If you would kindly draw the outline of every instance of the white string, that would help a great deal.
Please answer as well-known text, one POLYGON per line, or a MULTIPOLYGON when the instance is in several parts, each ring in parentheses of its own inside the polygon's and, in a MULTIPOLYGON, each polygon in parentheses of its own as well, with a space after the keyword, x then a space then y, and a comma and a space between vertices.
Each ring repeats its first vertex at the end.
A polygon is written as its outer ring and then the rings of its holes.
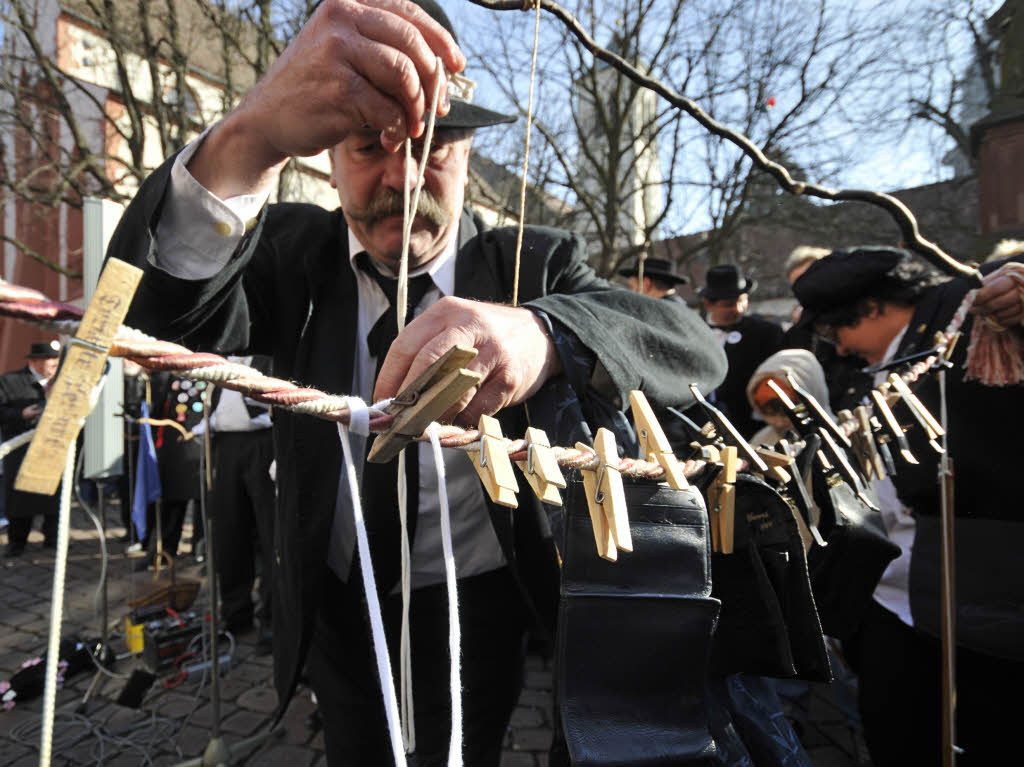
POLYGON ((448 600, 451 707, 452 728, 448 763, 449 767, 461 767, 463 733, 461 687, 461 659, 460 655, 461 641, 455 566, 451 530, 450 512, 445 479, 445 466, 438 433, 438 423, 432 422, 427 428, 434 456, 439 494, 441 530, 448 600))
MULTIPOLYGON (((408 489, 406 481, 406 451, 399 452, 397 491, 401 533, 401 576, 402 618, 400 636, 400 677, 402 734, 406 752, 413 753, 416 745, 414 717, 409 611, 411 595, 411 556, 407 525, 408 507, 408 489)), ((412 231, 430 152, 443 77, 437 79, 423 143, 423 152, 417 171, 416 183, 410 201, 410 185, 409 170, 412 165, 412 141, 407 138, 404 143, 403 188, 403 203, 404 209, 402 246, 398 269, 396 289, 396 309, 397 329, 399 333, 404 329, 408 303, 408 260, 412 231)), ((438 71, 443 71, 443 63, 437 58, 438 71)), ((418 446, 414 445, 415 460, 418 460, 418 446)))
POLYGON ((524 156, 520 190, 520 203, 514 261, 513 306, 519 306, 518 296, 522 246, 525 219, 526 193, 528 178, 531 132, 536 67, 539 44, 539 32, 541 16, 541 3, 536 1, 536 11, 533 47, 529 80, 528 103, 526 118, 524 156))
POLYGON ((76 446, 76 441, 72 440, 68 450, 61 488, 56 556, 54 569, 49 632, 44 685, 43 710, 39 767, 49 767, 51 761, 56 692, 67 559, 69 539, 71 490, 73 486, 76 446))
MULTIPOLYGON (((407 523, 408 511, 408 490, 406 474, 407 450, 403 449, 398 455, 397 476, 397 490, 398 506, 401 530, 401 558, 400 577, 402 605, 402 613, 400 635, 400 666, 399 679, 401 700, 402 732, 406 753, 415 752, 416 745, 411 657, 411 645, 409 616, 411 597, 411 554, 407 523)), ((418 461, 418 444, 414 442, 409 446, 414 455, 413 459, 418 461)))
MULTIPOLYGON (((377 589, 370 556, 369 546, 347 426, 339 422, 337 426, 345 461, 345 466, 351 497, 363 586, 366 597, 377 668, 384 702, 388 731, 396 767, 404 767, 406 762, 399 722, 399 714, 377 589)), ((347 405, 354 411, 367 408, 360 398, 350 397, 347 405)))
POLYGON ((0 444, 0 460, 14 450, 26 444, 31 440, 35 433, 36 429, 31 429, 0 444))

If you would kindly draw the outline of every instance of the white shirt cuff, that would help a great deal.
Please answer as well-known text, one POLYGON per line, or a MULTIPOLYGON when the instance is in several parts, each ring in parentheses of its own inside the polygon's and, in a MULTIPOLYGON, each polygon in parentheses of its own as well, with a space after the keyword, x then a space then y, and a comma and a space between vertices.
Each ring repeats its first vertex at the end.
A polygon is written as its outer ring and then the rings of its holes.
POLYGON ((259 193, 237 196, 221 200, 204 187, 189 173, 186 166, 206 136, 208 129, 179 153, 171 169, 171 178, 162 214, 156 230, 157 245, 155 265, 176 277, 187 279, 209 279, 225 266, 245 232, 255 225, 259 213, 269 196, 270 188, 259 193))

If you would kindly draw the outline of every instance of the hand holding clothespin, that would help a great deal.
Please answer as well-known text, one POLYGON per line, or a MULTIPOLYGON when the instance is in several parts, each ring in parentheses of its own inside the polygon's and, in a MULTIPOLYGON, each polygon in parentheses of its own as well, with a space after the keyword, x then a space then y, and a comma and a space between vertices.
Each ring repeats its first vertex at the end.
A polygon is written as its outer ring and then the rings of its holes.
POLYGON ((658 463, 664 471, 666 482, 674 489, 682 490, 689 487, 682 466, 674 454, 670 443, 643 392, 635 390, 630 392, 630 404, 640 446, 640 456, 642 460, 658 463))
POLYGON ((517 508, 516 494, 519 489, 503 439, 499 422, 491 416, 481 415, 478 423, 479 441, 479 450, 476 457, 473 461, 473 465, 486 491, 493 502, 510 508, 517 508))
POLYGON ((387 405, 385 412, 396 417, 389 429, 376 437, 366 460, 375 463, 385 463, 393 458, 411 441, 419 437, 430 423, 436 420, 448 410, 470 389, 480 383, 483 375, 465 368, 477 355, 477 349, 455 345, 427 369, 387 405))
POLYGON ((522 471, 529 484, 541 501, 559 506, 563 505, 558 489, 565 489, 567 485, 545 432, 534 427, 528 427, 524 438, 527 444, 527 460, 514 462, 522 471))
POLYGON ((735 487, 738 459, 738 451, 736 446, 728 446, 721 450, 722 469, 712 482, 707 491, 713 551, 726 554, 733 554, 734 546, 735 504, 735 487))
POLYGON ((619 458, 614 435, 607 429, 602 427, 597 432, 592 449, 579 442, 576 446, 578 450, 594 452, 599 460, 596 469, 581 469, 588 507, 593 527, 599 556, 610 561, 617 560, 617 550, 633 551, 624 489, 619 469, 619 458))

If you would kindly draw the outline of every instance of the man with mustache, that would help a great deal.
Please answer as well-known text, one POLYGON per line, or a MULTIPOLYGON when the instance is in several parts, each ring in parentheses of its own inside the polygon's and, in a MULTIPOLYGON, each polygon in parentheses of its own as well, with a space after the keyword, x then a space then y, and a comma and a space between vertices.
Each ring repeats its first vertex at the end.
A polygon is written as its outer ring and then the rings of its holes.
MULTIPOLYGON (((415 160, 421 159, 428 104, 439 80, 465 66, 449 20, 433 0, 324 0, 292 43, 236 110, 150 176, 126 213, 108 252, 146 269, 127 322, 193 346, 273 355, 275 375, 332 392, 352 392, 370 401, 393 396, 454 344, 474 346, 481 352, 472 366, 484 379, 447 414, 457 422, 474 426, 481 414, 498 414, 506 434, 521 435, 531 422, 563 445, 603 425, 621 425, 628 390, 641 387, 656 404, 687 407, 691 400, 680 382, 695 382, 708 392, 724 375, 724 357, 699 318, 684 307, 615 288, 590 270, 582 240, 563 231, 530 227, 524 234, 518 306, 511 306, 516 229, 491 229, 463 205, 473 131, 515 119, 477 106, 444 87, 410 246, 410 323, 395 337, 394 282, 404 232, 400 201, 407 178, 415 179, 398 146, 411 136, 415 160), (289 157, 314 154, 328 148, 341 208, 332 212, 308 205, 263 203, 289 157)), ((352 511, 335 424, 281 411, 274 414, 278 492, 274 619, 275 676, 282 709, 292 695, 304 664, 319 702, 329 764, 375 765, 393 762, 369 637, 365 600, 354 550, 352 511)), ((558 595, 558 561, 547 516, 533 495, 521 492, 516 513, 487 502, 466 453, 445 451, 446 485, 451 508, 461 626, 465 764, 498 765, 505 728, 522 684, 525 631, 551 632, 558 595)), ((407 447, 412 563, 411 635, 417 765, 445 764, 452 726, 448 694, 447 607, 439 530, 438 489, 429 448, 407 447)), ((395 497, 396 467, 362 463, 362 440, 356 440, 363 499, 386 628, 395 657, 401 602, 396 592, 399 534, 395 497)))

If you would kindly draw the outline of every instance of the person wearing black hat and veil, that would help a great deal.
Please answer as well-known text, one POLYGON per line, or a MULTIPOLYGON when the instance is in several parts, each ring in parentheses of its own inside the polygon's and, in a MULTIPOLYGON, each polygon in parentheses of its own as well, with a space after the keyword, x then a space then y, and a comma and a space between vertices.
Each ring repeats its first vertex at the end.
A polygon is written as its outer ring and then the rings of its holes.
POLYGON ((687 278, 678 274, 674 263, 666 259, 654 258, 645 258, 643 262, 643 285, 640 284, 640 263, 639 259, 632 265, 618 270, 618 274, 628 278, 631 290, 651 297, 685 304, 685 300, 677 292, 678 287, 688 282, 687 278))
MULTIPOLYGON (((677 303, 653 300, 610 285, 588 268, 582 238, 561 231, 528 226, 523 237, 518 306, 513 305, 516 228, 491 229, 463 204, 473 131, 515 119, 474 105, 465 81, 445 77, 466 65, 448 18, 434 0, 323 0, 291 44, 233 112, 149 176, 127 211, 107 251, 145 270, 126 323, 200 348, 272 355, 275 375, 335 393, 352 392, 374 402, 394 395, 455 343, 481 351, 470 367, 484 378, 447 416, 474 427, 482 414, 497 414, 505 434, 522 435, 530 422, 559 444, 572 444, 599 424, 623 421, 629 389, 642 388, 653 402, 687 408, 692 401, 680 379, 710 390, 724 375, 724 356, 700 318, 677 303), (263 205, 286 161, 328 150, 341 209, 330 212, 310 204, 263 205), (415 163, 424 155, 423 130, 437 84, 442 101, 409 241, 409 324, 396 336, 395 279, 403 238, 403 187, 417 182, 399 147, 411 136, 415 163)), ((335 424, 281 410, 273 416, 278 488, 273 616, 275 678, 281 707, 288 704, 304 666, 318 699, 329 764, 380 765, 394 762, 355 549, 352 501, 335 424)), ((504 733, 522 682, 526 626, 550 633, 558 596, 558 561, 547 517, 533 495, 520 493, 515 515, 487 501, 467 454, 446 450, 444 459, 452 521, 462 642, 463 756, 467 765, 498 765, 504 733)), ((411 661, 417 765, 445 764, 451 738, 447 601, 440 535, 439 490, 429 446, 407 448, 411 549, 411 661)), ((355 454, 386 633, 397 648, 401 611, 395 463, 363 465, 363 439, 356 439, 355 454)))
MULTIPOLYGON (((0 431, 5 441, 36 427, 45 406, 47 387, 57 370, 61 353, 61 344, 55 340, 46 342, 33 342, 26 357, 26 367, 0 375, 0 431)), ((15 490, 14 485, 27 448, 22 446, 3 458, 5 507, 9 519, 7 557, 15 557, 24 553, 34 517, 40 514, 43 518, 44 548, 56 547, 57 534, 59 493, 45 495, 15 490)))
POLYGON ((723 344, 728 362, 727 378, 716 391, 713 398, 744 437, 750 437, 765 424, 756 419, 746 393, 746 387, 753 373, 762 362, 783 347, 784 332, 781 325, 759 316, 749 314, 749 294, 756 289, 756 281, 747 279, 734 264, 722 264, 709 267, 706 277, 706 285, 698 292, 704 303, 707 321, 723 344))

